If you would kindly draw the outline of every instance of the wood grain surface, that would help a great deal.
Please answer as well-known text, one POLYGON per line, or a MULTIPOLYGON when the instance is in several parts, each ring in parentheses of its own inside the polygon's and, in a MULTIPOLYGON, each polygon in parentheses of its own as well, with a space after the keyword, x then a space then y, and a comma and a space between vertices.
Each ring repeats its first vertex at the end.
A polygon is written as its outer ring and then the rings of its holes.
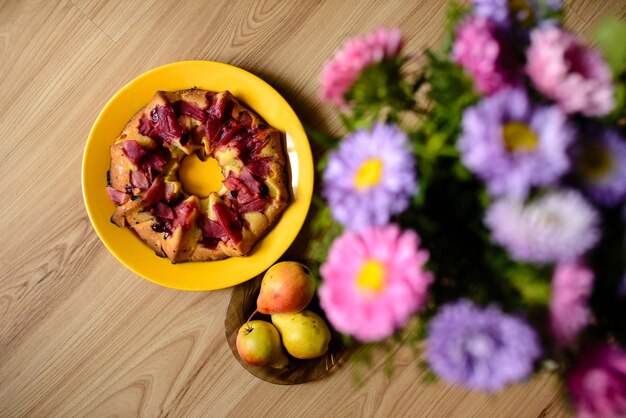
MULTIPOLYGON (((186 59, 205 59, 226 62, 253 72, 268 81, 288 99, 305 124, 330 133, 339 131, 332 109, 318 101, 318 79, 323 64, 346 36, 362 33, 382 24, 400 26, 408 39, 408 50, 436 45, 440 40, 445 9, 442 0, 348 1, 143 0, 139 1, 115 0, 0 0, 0 197, 0 408, 0 416, 97 416, 316 416, 553 417, 570 415, 555 378, 545 374, 496 395, 472 393, 440 383, 426 384, 410 351, 398 350, 395 375, 388 381, 380 353, 361 387, 353 385, 351 364, 321 381, 290 387, 271 385, 250 375, 233 357, 224 336, 224 317, 231 290, 202 293, 183 292, 160 287, 131 273, 109 254, 92 229, 82 202, 80 175, 82 153, 92 123, 109 98, 129 80, 158 65, 186 59)), ((567 25, 587 38, 602 15, 614 15, 626 19, 626 0, 570 0, 567 6, 567 25)), ((296 242, 287 255, 296 258, 302 243, 296 242)))

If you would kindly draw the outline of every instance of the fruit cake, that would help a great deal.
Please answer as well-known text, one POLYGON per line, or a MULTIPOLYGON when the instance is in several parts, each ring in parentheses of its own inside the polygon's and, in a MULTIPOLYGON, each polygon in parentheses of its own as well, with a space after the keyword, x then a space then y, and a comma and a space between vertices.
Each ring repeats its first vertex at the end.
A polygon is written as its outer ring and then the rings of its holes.
POLYGON ((192 261, 209 261, 248 254, 256 242, 273 227, 289 203, 287 160, 283 149, 281 133, 268 125, 252 110, 240 102, 229 91, 213 92, 194 88, 188 90, 156 93, 152 100, 132 118, 110 148, 111 159, 107 190, 110 197, 117 205, 110 220, 120 227, 130 227, 157 255, 167 257, 174 263, 192 261), (195 153, 202 160, 211 157, 216 158, 224 177, 220 190, 205 196, 198 196, 187 192, 181 183, 178 172, 183 159, 195 153))

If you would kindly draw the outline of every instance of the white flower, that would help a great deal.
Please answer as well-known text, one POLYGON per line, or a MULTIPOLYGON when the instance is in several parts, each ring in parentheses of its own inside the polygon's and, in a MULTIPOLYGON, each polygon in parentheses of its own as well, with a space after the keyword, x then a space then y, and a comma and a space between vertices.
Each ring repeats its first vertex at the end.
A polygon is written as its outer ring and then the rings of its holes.
POLYGON ((486 213, 485 222, 491 231, 493 240, 507 249, 512 258, 522 261, 544 263, 573 261, 594 246, 599 238, 599 216, 593 208, 578 192, 571 190, 561 190, 546 194, 526 204, 522 200, 513 198, 504 198, 495 202, 486 213))

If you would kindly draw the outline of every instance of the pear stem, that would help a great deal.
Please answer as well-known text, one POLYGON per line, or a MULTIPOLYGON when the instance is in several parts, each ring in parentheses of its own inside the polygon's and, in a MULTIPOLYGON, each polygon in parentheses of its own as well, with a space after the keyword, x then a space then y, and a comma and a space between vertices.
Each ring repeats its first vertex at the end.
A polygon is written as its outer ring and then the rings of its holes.
POLYGON ((247 322, 251 321, 251 320, 258 312, 258 311, 256 308, 255 310, 250 316, 247 321, 247 322))

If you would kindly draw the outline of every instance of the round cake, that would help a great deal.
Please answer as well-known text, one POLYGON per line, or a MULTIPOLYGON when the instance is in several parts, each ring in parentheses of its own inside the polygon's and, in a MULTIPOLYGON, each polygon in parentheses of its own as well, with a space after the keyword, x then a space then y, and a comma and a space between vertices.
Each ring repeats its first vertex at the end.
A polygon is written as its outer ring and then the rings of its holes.
POLYGON ((107 178, 109 196, 117 205, 110 220, 120 227, 130 227, 157 255, 167 257, 174 263, 190 261, 209 261, 248 254, 256 242, 266 234, 277 221, 289 202, 287 164, 280 132, 269 126, 253 111, 240 102, 229 92, 212 92, 193 88, 189 90, 156 93, 152 100, 131 119, 110 149, 111 163, 107 178), (180 180, 179 171, 183 159, 194 154, 200 159, 215 158, 224 178, 220 189, 204 197, 187 192, 180 180))

